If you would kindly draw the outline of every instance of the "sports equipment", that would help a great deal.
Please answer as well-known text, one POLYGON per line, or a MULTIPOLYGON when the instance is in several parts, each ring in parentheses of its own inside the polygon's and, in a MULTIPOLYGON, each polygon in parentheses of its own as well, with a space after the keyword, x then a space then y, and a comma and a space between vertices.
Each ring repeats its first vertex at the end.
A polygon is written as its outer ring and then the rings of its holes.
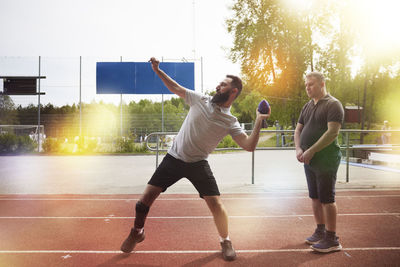
POLYGON ((268 102, 265 99, 261 101, 258 106, 258 111, 263 114, 268 114, 269 110, 270 110, 270 106, 268 102))
MULTIPOLYGON (((270 106, 268 102, 264 99, 259 103, 258 107, 258 111, 263 114, 268 114, 270 110, 270 106)), ((262 128, 267 128, 268 126, 268 125, 265 119, 264 121, 263 119, 262 124, 262 128)))

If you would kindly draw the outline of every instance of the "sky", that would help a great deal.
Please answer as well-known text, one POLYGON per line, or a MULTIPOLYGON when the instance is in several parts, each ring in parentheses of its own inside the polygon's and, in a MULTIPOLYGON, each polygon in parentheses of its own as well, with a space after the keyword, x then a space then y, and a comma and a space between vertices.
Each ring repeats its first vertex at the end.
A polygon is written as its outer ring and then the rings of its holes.
MULTIPOLYGON (((195 91, 213 91, 218 83, 228 74, 240 75, 240 63, 232 63, 228 56, 234 38, 227 32, 225 20, 233 15, 229 8, 235 0, 67 0, 0 0, 0 76, 36 76, 39 72, 39 56, 41 56, 41 75, 48 77, 41 81, 41 91, 47 93, 40 98, 42 104, 52 103, 57 106, 77 104, 80 98, 79 83, 80 56, 82 56, 82 87, 81 96, 82 102, 89 103, 93 101, 120 104, 120 95, 96 95, 96 62, 110 62, 128 61, 143 62, 154 56, 161 60, 178 62, 184 60, 195 61, 195 91)), ((342 0, 350 3, 348 10, 353 18, 350 23, 355 24, 360 30, 367 47, 375 58, 379 58, 382 53, 400 47, 400 16, 398 15, 400 4, 399 0, 342 0)), ((155 101, 161 101, 161 95, 123 95, 122 100, 126 103, 146 98, 155 101)), ((37 103, 37 96, 12 96, 14 104, 26 106, 31 103, 37 103)), ((281 0, 288 3, 291 8, 304 9, 311 0, 281 0)), ((353 75, 360 67, 362 62, 355 57, 352 65, 353 75)), ((169 99, 172 95, 165 95, 163 99, 169 99)), ((3 86, 0 82, 0 92, 3 86)))
MULTIPOLYGON (((41 97, 41 104, 51 103, 57 106, 68 104, 79 103, 79 74, 80 56, 82 56, 82 101, 86 103, 103 100, 104 102, 119 104, 121 95, 96 95, 95 62, 108 61, 129 61, 144 62, 153 56, 165 61, 178 61, 186 60, 195 62, 195 83, 196 91, 212 91, 227 73, 240 75, 240 65, 232 63, 228 55, 234 38, 226 31, 225 21, 231 14, 230 7, 234 1, 228 0, 145 0, 35 0, 0 0, 0 30, 2 37, 0 44, 0 76, 36 76, 39 72, 39 56, 41 56, 40 66, 40 75, 48 77, 41 81, 41 90, 47 94, 41 97), (201 69, 201 58, 203 65, 201 69)), ((138 101, 143 98, 160 101, 161 95, 122 95, 123 102, 138 101)), ((31 103, 37 104, 37 96, 12 96, 15 104, 27 105, 31 103)), ((163 99, 169 99, 171 95, 165 95, 163 99)))

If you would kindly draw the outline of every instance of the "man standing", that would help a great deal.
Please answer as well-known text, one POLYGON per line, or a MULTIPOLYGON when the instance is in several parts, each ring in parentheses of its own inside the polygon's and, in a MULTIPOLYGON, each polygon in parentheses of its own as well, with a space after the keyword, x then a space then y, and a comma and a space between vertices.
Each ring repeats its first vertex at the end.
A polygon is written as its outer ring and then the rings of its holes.
POLYGON ((168 89, 173 93, 184 99, 186 103, 190 106, 190 110, 175 139, 172 146, 151 178, 143 194, 135 206, 136 215, 134 226, 126 239, 121 246, 121 250, 126 253, 130 253, 137 244, 145 239, 144 226, 145 220, 151 206, 158 196, 162 192, 185 176, 194 186, 208 206, 213 216, 216 227, 220 236, 220 242, 222 249, 222 255, 225 260, 234 260, 236 255, 228 234, 228 216, 220 198, 220 193, 214 177, 206 159, 224 137, 230 134, 235 142, 247 151, 253 151, 257 144, 263 119, 268 118, 270 114, 260 114, 257 110, 257 115, 253 132, 249 137, 241 128, 237 119, 230 112, 230 107, 242 90, 242 83, 239 77, 228 75, 216 88, 216 94, 212 97, 201 95, 183 87, 170 78, 166 73, 159 69, 159 61, 154 58, 150 59, 153 70, 160 78, 168 89))
MULTIPOLYGON (((391 133, 390 132, 386 132, 384 133, 383 133, 381 137, 382 143, 383 144, 389 144, 390 142, 391 133)), ((391 130, 391 126, 390 128, 389 123, 386 119, 384 122, 384 126, 383 124, 382 129, 383 130, 388 131, 386 130, 391 130)))
POLYGON ((311 198, 314 217, 317 227, 314 233, 304 241, 311 245, 312 249, 319 252, 328 252, 341 250, 341 246, 336 235, 336 227, 337 207, 335 201, 335 189, 336 177, 341 158, 341 152, 337 141, 337 137, 343 121, 344 115, 342 104, 338 100, 327 93, 325 85, 325 78, 321 73, 315 72, 307 74, 305 83, 307 94, 311 99, 302 109, 295 131, 296 156, 299 162, 304 163, 304 168, 308 186, 309 196, 311 198))

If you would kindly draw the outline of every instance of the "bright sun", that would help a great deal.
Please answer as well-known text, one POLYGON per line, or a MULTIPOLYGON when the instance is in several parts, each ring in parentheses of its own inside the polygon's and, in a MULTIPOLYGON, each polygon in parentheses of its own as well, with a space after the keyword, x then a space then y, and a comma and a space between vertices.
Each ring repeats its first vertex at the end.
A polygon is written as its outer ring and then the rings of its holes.
POLYGON ((364 48, 369 56, 378 56, 382 54, 389 54, 393 55, 397 52, 399 55, 400 45, 400 0, 281 0, 283 5, 287 8, 293 10, 297 10, 301 16, 305 16, 309 13, 319 11, 311 9, 318 7, 318 3, 324 2, 328 4, 330 2, 342 7, 342 12, 345 18, 344 27, 351 27, 355 29, 359 44, 364 48))
POLYGON ((381 50, 397 51, 400 47, 400 1, 396 0, 352 0, 351 6, 354 16, 352 20, 360 31, 361 41, 368 47, 371 53, 376 53, 381 50))

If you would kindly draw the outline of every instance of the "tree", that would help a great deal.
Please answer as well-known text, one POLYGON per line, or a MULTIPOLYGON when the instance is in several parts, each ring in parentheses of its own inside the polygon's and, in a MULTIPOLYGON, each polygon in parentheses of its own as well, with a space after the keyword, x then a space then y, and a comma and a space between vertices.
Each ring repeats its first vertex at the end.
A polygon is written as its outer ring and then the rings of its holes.
POLYGON ((256 114, 256 110, 258 106, 258 104, 263 98, 260 93, 260 92, 254 90, 250 90, 245 86, 242 93, 237 100, 233 103, 232 114, 236 116, 237 117, 239 122, 244 123, 249 123, 255 120, 256 114))
MULTIPOLYGON (((290 100, 290 105, 286 106, 285 113, 289 113, 290 123, 294 128, 302 105, 306 97, 304 91, 304 73, 309 69, 313 69, 314 53, 318 46, 312 42, 312 30, 317 27, 323 28, 327 14, 327 8, 316 1, 312 1, 313 6, 301 11, 283 6, 281 1, 267 0, 237 0, 232 7, 234 13, 231 19, 227 19, 227 30, 234 35, 234 43, 230 53, 231 59, 235 62, 240 62, 242 67, 242 73, 244 80, 248 87, 258 91, 267 98, 286 99, 290 100)), ((287 114, 279 114, 284 116, 287 114)))
POLYGON ((3 125, 10 125, 19 124, 18 115, 15 105, 10 96, 4 94, 0 94, 0 124, 3 125))
POLYGON ((353 12, 350 12, 349 2, 345 1, 332 2, 330 7, 331 13, 331 20, 329 20, 329 27, 324 28, 324 34, 329 40, 327 45, 324 49, 320 50, 320 57, 317 63, 317 68, 324 73, 327 79, 326 85, 329 93, 343 102, 348 95, 352 80, 351 73, 351 58, 355 56, 354 51, 354 47, 356 32, 355 28, 351 22, 353 12))

